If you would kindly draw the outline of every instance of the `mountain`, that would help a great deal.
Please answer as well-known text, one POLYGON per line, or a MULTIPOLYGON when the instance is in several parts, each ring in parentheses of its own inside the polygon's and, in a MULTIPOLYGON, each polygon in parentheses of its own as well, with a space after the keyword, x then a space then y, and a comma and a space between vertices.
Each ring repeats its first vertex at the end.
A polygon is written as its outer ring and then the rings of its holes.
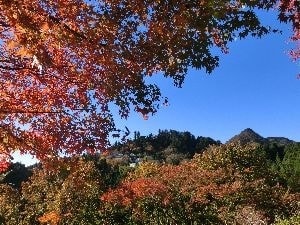
POLYGON ((276 143, 277 145, 281 146, 285 145, 283 146, 290 144, 295 143, 295 141, 293 141, 287 138, 283 137, 269 137, 265 138, 267 139, 269 143, 276 143))
POLYGON ((250 142, 254 142, 256 143, 263 144, 267 142, 268 140, 264 138, 251 129, 250 128, 246 128, 248 129, 243 130, 240 134, 236 135, 230 139, 227 143, 238 143, 238 142, 242 144, 242 145, 246 144, 250 142))
POLYGON ((236 135, 226 142, 229 143, 235 143, 239 142, 243 145, 250 142, 253 142, 261 144, 276 144, 279 146, 285 146, 289 144, 295 143, 295 141, 289 139, 284 137, 269 137, 265 138, 258 134, 256 132, 249 128, 247 128, 237 135, 236 135))

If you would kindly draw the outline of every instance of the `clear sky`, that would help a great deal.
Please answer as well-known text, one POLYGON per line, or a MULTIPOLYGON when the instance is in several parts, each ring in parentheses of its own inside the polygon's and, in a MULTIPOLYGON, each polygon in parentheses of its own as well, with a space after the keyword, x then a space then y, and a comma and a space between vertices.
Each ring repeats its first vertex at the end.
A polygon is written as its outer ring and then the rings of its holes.
MULTIPOLYGON (((288 43, 291 32, 291 26, 278 23, 275 13, 264 13, 262 16, 264 23, 283 30, 283 35, 277 34, 272 34, 259 39, 248 38, 244 40, 239 40, 231 44, 229 54, 220 56, 220 66, 211 75, 207 75, 203 71, 189 70, 185 83, 181 89, 174 87, 171 80, 158 76, 152 78, 161 88, 163 96, 169 97, 170 106, 161 108, 157 114, 144 121, 138 113, 132 113, 127 121, 116 118, 117 125, 121 128, 126 126, 132 131, 140 131, 142 135, 155 134, 161 129, 172 129, 180 131, 188 131, 197 136, 208 136, 220 141, 225 142, 230 138, 246 128, 251 128, 264 137, 275 136, 282 136, 300 142, 300 80, 297 79, 297 75, 300 71, 300 63, 291 61, 287 52, 293 46, 288 43)), ((21 161, 26 164, 32 163, 31 156, 22 157, 16 156, 16 161, 21 161)))
POLYGON ((169 98, 170 106, 164 107, 154 116, 145 122, 140 115, 133 113, 127 121, 117 120, 121 127, 126 125, 131 131, 138 130, 143 136, 152 133, 156 134, 159 129, 174 129, 180 131, 189 131, 196 136, 208 136, 224 142, 244 129, 249 127, 265 137, 274 136, 283 136, 300 142, 300 80, 297 79, 297 75, 300 71, 300 63, 293 62, 287 52, 294 46, 289 42, 292 27, 279 23, 276 18, 276 13, 262 13, 264 23, 283 30, 283 35, 277 34, 272 34, 259 39, 249 38, 231 43, 229 55, 221 55, 220 66, 210 76, 199 70, 190 69, 182 89, 175 88, 170 80, 160 77, 153 79, 161 88, 163 95, 169 98))

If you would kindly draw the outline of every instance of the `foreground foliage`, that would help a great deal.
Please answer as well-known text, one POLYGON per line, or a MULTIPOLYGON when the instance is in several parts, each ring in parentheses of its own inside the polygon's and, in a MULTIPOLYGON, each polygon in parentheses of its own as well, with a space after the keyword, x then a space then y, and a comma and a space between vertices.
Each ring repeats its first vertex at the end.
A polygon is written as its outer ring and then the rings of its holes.
POLYGON ((291 217, 287 219, 284 219, 277 221, 275 225, 300 225, 300 212, 299 214, 291 217))
MULTIPOLYGON (((0 222, 5 225, 18 224, 30 225, 39 224, 168 224, 244 224, 297 224, 299 220, 300 194, 298 189, 290 186, 290 182, 279 174, 279 170, 274 170, 272 164, 276 163, 268 160, 264 147, 254 143, 243 145, 233 143, 231 144, 210 146, 204 152, 195 155, 193 159, 177 165, 144 162, 134 169, 125 173, 117 166, 107 164, 104 159, 99 159, 92 157, 66 159, 57 169, 52 171, 46 168, 36 168, 28 181, 23 182, 21 188, 7 184, 0 184, 0 222)), ((288 147, 287 153, 292 148, 288 147)))
POLYGON ((178 166, 164 165, 160 166, 147 163, 140 166, 117 188, 105 193, 101 198, 106 203, 101 210, 111 219, 110 224, 256 224, 257 221, 261 221, 265 224, 269 224, 275 221, 276 216, 285 217, 296 211, 299 203, 299 193, 288 193, 287 188, 277 182, 276 176, 270 169, 262 148, 255 145, 244 146, 234 145, 212 146, 202 154, 196 155, 192 161, 178 166))

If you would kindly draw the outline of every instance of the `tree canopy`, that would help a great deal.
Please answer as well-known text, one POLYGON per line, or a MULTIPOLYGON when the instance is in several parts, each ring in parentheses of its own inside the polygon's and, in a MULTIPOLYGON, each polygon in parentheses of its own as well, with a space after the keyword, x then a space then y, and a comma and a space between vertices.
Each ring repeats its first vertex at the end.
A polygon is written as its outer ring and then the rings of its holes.
MULTIPOLYGON (((161 95, 158 85, 146 83, 146 77, 160 73, 171 78, 176 86, 181 87, 189 67, 193 67, 211 73, 218 64, 218 56, 213 54, 211 49, 217 47, 224 53, 228 53, 228 43, 238 38, 242 39, 250 35, 260 37, 275 30, 261 24, 255 10, 259 9, 268 10, 277 6, 280 22, 291 22, 294 31, 293 40, 299 40, 299 1, 289 0, 253 0, 221 1, 205 0, 177 1, 101 0, 97 1, 77 0, 38 1, 34 0, 9 1, 0 0, 0 130, 0 161, 4 162, 8 160, 11 153, 17 149, 24 153, 30 153, 43 160, 56 158, 59 154, 76 155, 86 151, 93 152, 106 148, 109 134, 120 135, 114 123, 110 106, 117 105, 122 118, 127 118, 131 110, 141 113, 145 119, 158 110, 159 106, 167 101, 161 95)), ((290 52, 295 60, 299 58, 299 47, 290 52)), ((2 163, 0 170, 8 165, 2 163)))

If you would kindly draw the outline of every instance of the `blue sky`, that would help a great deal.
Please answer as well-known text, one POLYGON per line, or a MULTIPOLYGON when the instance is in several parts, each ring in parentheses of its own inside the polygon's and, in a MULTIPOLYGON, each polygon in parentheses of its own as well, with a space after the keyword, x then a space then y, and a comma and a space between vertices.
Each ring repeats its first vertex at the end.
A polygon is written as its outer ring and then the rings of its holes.
MULTIPOLYGON (((230 138, 246 128, 251 128, 264 137, 275 136, 283 136, 300 142, 300 80, 297 79, 297 75, 300 71, 300 63, 291 61, 287 52, 293 45, 288 41, 292 31, 290 25, 280 24, 276 19, 276 13, 261 13, 263 20, 266 24, 283 30, 283 35, 277 34, 271 34, 260 39, 248 38, 244 40, 233 42, 230 46, 229 54, 220 56, 220 66, 210 76, 199 70, 190 69, 182 89, 173 86, 172 81, 161 76, 154 76, 152 81, 160 85, 163 96, 169 97, 170 106, 162 107, 157 114, 145 120, 138 114, 133 112, 127 120, 122 120, 116 115, 117 126, 121 128, 126 126, 132 131, 140 131, 142 135, 155 134, 161 129, 172 129, 180 131, 188 131, 197 136, 208 136, 220 141, 225 142, 230 138)), ((21 161, 27 165, 34 162, 31 156, 20 156, 15 154, 16 161, 21 161)))
POLYGON ((280 24, 276 18, 276 13, 261 13, 264 23, 283 30, 283 35, 277 34, 272 34, 259 39, 249 38, 230 43, 230 53, 226 55, 221 55, 220 66, 209 76, 202 71, 191 69, 188 73, 186 81, 181 89, 172 86, 172 81, 159 76, 153 79, 161 88, 163 95, 169 98, 170 106, 164 107, 154 116, 145 121, 140 115, 133 113, 127 121, 117 120, 119 126, 127 126, 131 131, 138 130, 143 136, 152 133, 156 134, 159 129, 173 129, 181 131, 188 131, 198 136, 208 136, 224 142, 244 129, 249 127, 265 137, 272 136, 283 136, 300 142, 300 81, 296 77, 300 70, 300 62, 293 62, 287 53, 294 45, 288 41, 292 31, 290 25, 280 24))

